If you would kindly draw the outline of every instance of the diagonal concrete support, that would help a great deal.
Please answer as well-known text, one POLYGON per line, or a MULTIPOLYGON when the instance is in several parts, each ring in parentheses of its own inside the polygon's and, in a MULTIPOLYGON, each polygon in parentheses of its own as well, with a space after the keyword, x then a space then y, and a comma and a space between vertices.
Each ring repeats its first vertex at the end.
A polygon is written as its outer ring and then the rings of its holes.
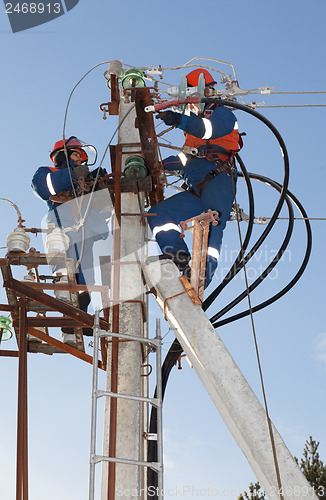
POLYGON ((179 271, 171 261, 164 260, 151 263, 146 267, 145 274, 149 285, 155 287, 157 294, 157 300, 185 352, 234 438, 246 457, 254 473, 270 499, 278 499, 282 496, 284 500, 303 500, 309 498, 317 500, 317 497, 290 453, 274 425, 272 426, 281 480, 282 490, 280 494, 277 482, 270 439, 265 411, 199 304, 195 306, 186 293, 182 294, 184 289, 179 280, 179 271))

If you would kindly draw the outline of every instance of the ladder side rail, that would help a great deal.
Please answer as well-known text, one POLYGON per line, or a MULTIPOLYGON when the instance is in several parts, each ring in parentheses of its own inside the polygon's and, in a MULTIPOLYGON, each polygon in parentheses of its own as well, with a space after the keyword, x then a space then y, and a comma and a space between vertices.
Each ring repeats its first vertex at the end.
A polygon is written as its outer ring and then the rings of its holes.
POLYGON ((157 462, 161 465, 160 469, 158 473, 158 489, 157 496, 158 500, 161 500, 163 497, 163 432, 162 409, 162 402, 163 398, 162 389, 162 355, 161 357, 162 341, 160 324, 160 320, 158 317, 156 320, 156 339, 158 343, 156 347, 156 376, 157 398, 160 403, 157 409, 157 462))
POLYGON ((95 469, 96 441, 97 419, 97 402, 98 380, 98 364, 99 336, 98 334, 100 329, 99 324, 99 310, 97 307, 95 312, 94 329, 94 346, 93 361, 92 384, 92 390, 91 417, 91 425, 90 448, 90 457, 89 462, 90 466, 89 475, 89 500, 94 500, 95 490, 95 469))
POLYGON ((160 330, 159 319, 157 320, 156 337, 151 339, 111 332, 100 329, 99 310, 98 307, 95 312, 94 329, 94 344, 93 365, 92 388, 91 426, 90 449, 90 457, 89 461, 90 465, 89 476, 89 500, 94 500, 95 490, 95 470, 96 464, 101 462, 116 463, 152 468, 158 473, 158 496, 159 500, 163 499, 163 450, 162 427, 162 383, 161 364, 162 360, 161 351, 161 334, 160 330), (97 405, 98 399, 103 396, 113 398, 127 399, 146 403, 157 407, 157 414, 158 428, 157 432, 158 452, 158 462, 147 462, 140 460, 132 460, 123 458, 100 455, 96 454, 97 411, 97 405), (98 388, 98 376, 99 340, 104 337, 111 337, 120 338, 154 346, 154 350, 156 354, 156 384, 158 389, 156 398, 145 397, 100 390, 98 388))

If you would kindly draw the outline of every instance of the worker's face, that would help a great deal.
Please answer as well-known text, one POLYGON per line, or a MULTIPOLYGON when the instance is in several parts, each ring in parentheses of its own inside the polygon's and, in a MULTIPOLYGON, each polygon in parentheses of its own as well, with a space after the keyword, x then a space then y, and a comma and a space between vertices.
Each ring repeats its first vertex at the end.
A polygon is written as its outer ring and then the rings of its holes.
POLYGON ((73 151, 70 156, 70 158, 73 162, 75 167, 81 165, 82 161, 81 157, 81 153, 78 151, 73 151))

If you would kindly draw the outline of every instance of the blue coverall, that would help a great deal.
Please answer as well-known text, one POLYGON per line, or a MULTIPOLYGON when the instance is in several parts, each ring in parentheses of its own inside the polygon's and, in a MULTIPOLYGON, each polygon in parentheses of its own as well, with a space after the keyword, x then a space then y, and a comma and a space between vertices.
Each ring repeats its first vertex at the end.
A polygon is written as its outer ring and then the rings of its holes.
MULTIPOLYGON (((169 254, 169 252, 183 252, 190 254, 184 239, 180 237, 180 221, 186 220, 207 211, 208 209, 215 210, 219 213, 219 223, 215 226, 211 225, 208 242, 208 249, 206 271, 206 286, 210 283, 217 267, 222 241, 223 231, 228 220, 234 199, 234 193, 236 176, 233 172, 234 186, 231 176, 225 172, 221 172, 206 184, 201 193, 199 199, 188 191, 181 192, 157 204, 150 209, 148 213, 155 213, 159 215, 147 218, 149 225, 163 254, 169 254)), ((230 136, 238 129, 237 122, 234 114, 228 109, 223 106, 217 106, 210 115, 202 117, 191 114, 190 116, 182 115, 181 123, 176 126, 192 136, 202 139, 221 139, 221 144, 226 145, 230 136)), ((216 164, 204 157, 198 158, 187 154, 187 160, 183 154, 176 156, 170 156, 163 161, 165 171, 178 171, 184 179, 187 185, 198 193, 197 183, 203 180, 207 174, 216 168, 216 164)), ((232 153, 224 147, 210 144, 209 148, 221 152, 232 153)), ((206 150, 208 146, 199 146, 198 151, 206 150)))
MULTIPOLYGON (((57 227, 69 228, 76 225, 79 220, 80 215, 76 209, 76 205, 72 200, 65 203, 57 203, 50 200, 50 196, 72 189, 71 180, 66 163, 55 168, 43 166, 38 169, 34 175, 32 181, 32 188, 37 196, 44 200, 48 207, 47 222, 52 223, 57 227)), ((93 254, 92 250, 95 241, 108 238, 108 228, 104 214, 91 208, 88 212, 83 227, 76 232, 72 230, 65 232, 70 240, 70 245, 67 251, 67 258, 73 258, 75 262, 81 257, 81 262, 76 273, 76 280, 78 284, 84 284, 91 285, 95 283, 94 273, 93 254)), ((75 184, 77 184, 73 171, 74 165, 70 159, 69 165, 71 176, 75 184)), ((85 213, 87 203, 81 203, 81 216, 85 213)), ((58 270, 58 266, 52 266, 53 273, 58 270)), ((100 176, 105 175, 105 171, 101 169, 100 176)), ((77 199, 81 202, 81 198, 77 199)))

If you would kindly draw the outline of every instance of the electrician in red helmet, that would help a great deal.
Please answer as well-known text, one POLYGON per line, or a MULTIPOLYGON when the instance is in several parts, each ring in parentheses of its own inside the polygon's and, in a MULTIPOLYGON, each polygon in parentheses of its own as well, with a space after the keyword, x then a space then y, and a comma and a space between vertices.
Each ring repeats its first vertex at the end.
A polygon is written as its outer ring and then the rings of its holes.
MULTIPOLYGON (((225 106, 213 103, 206 106, 202 113, 197 105, 191 105, 192 110, 190 116, 169 110, 158 114, 156 118, 161 118, 167 126, 173 125, 185 132, 185 141, 183 152, 176 156, 171 156, 163 160, 165 171, 178 171, 186 183, 186 190, 173 196, 154 206, 149 212, 157 213, 157 217, 149 217, 148 222, 159 246, 163 254, 160 258, 167 258, 173 260, 181 272, 189 277, 190 273, 189 263, 191 256, 184 239, 180 237, 180 221, 194 217, 210 209, 219 212, 219 221, 217 226, 211 226, 209 235, 206 270, 206 287, 210 282, 217 267, 221 248, 223 232, 230 214, 234 198, 234 192, 236 181, 236 170, 231 171, 234 156, 241 148, 241 139, 238 132, 238 125, 235 115, 225 106)), ((209 94, 216 82, 208 71, 201 67, 190 72, 187 76, 188 87, 197 87, 200 75, 203 74, 206 89, 205 94, 209 94)))
MULTIPOLYGON (((94 191, 92 201, 88 203, 90 195, 78 197, 77 203, 75 197, 80 182, 87 181, 93 181, 106 175, 106 171, 100 168, 90 171, 89 167, 96 162, 96 149, 92 146, 85 144, 73 135, 65 141, 61 140, 56 142, 50 154, 53 167, 45 166, 39 167, 32 179, 32 188, 37 196, 44 200, 48 206, 47 223, 53 226, 65 228, 65 234, 69 237, 70 245, 67 251, 67 258, 73 258, 76 264, 76 283, 84 285, 90 285, 94 284, 93 246, 95 241, 108 238, 108 228, 106 220, 107 214, 111 205, 110 200, 106 200, 103 191, 94 191), (83 222, 78 228, 78 223, 84 218, 83 222), (110 203, 105 206, 106 201, 110 203)), ((90 296, 88 292, 81 292, 79 296, 79 305, 82 310, 86 311, 90 301, 90 296)), ((59 266, 52 266, 53 275, 65 274, 66 270, 59 266)), ((64 334, 74 334, 73 328, 61 328, 64 334)), ((92 328, 83 328, 84 335, 93 335, 92 328)))

